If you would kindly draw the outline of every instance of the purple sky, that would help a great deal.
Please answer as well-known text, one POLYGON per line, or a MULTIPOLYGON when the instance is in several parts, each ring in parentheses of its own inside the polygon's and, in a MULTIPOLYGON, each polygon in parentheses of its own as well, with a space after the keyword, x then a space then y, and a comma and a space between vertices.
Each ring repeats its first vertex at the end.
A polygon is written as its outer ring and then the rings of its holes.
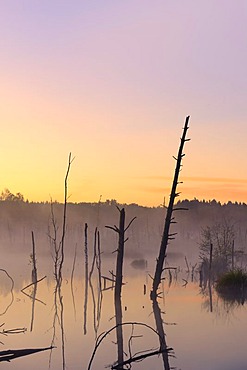
POLYGON ((2 129, 0 166, 2 170, 0 188, 8 187, 13 191, 21 191, 31 199, 48 199, 50 193, 60 200, 63 191, 61 179, 63 178, 69 150, 76 156, 71 177, 71 192, 73 201, 86 200, 97 201, 100 194, 105 198, 116 198, 120 201, 157 205, 168 192, 170 183, 164 177, 172 177, 174 164, 170 157, 176 153, 185 116, 191 115, 190 142, 186 147, 186 158, 183 175, 189 179, 185 184, 183 197, 216 198, 247 201, 243 179, 247 179, 246 149, 247 125, 247 41, 247 1, 135 1, 61 1, 9 0, 0 2, 0 117, 2 129))

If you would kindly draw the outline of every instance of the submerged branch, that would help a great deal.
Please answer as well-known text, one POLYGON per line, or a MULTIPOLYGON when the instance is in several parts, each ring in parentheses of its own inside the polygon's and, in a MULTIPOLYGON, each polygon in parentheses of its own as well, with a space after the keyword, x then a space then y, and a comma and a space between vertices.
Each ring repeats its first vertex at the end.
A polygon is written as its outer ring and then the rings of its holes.
POLYGON ((25 290, 30 287, 40 282, 46 278, 48 276, 45 276, 29 284, 23 288, 21 290, 22 293, 24 293, 24 289, 25 290))
POLYGON ((160 349, 155 351, 149 352, 148 353, 136 356, 134 356, 122 362, 112 366, 111 369, 119 369, 126 365, 130 364, 134 362, 138 362, 143 360, 149 357, 161 354, 166 352, 167 353, 168 353, 174 349, 172 348, 167 348, 165 349, 160 349))

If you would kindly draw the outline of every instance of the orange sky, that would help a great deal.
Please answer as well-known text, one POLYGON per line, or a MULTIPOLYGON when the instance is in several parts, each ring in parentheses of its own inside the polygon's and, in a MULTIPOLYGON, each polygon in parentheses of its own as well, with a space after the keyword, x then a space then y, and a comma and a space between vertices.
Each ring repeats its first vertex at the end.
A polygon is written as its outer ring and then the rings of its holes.
POLYGON ((1 170, 0 189, 8 188, 13 192, 20 192, 30 200, 63 199, 63 183, 69 152, 75 157, 69 179, 70 201, 97 201, 102 194, 102 200, 114 198, 122 202, 156 206, 163 202, 163 197, 168 197, 175 164, 171 156, 176 155, 185 117, 191 114, 189 136, 192 140, 186 144, 183 170, 181 174, 181 198, 217 199, 223 202, 230 200, 247 202, 246 184, 247 178, 246 144, 247 46, 245 38, 247 25, 247 6, 245 1, 197 2, 190 0, 184 4, 158 0, 154 2, 136 0, 121 2, 87 3, 76 0, 70 2, 45 0, 38 2, 12 0, 1 4, 0 21, 0 98, 1 146, 0 166, 1 170))

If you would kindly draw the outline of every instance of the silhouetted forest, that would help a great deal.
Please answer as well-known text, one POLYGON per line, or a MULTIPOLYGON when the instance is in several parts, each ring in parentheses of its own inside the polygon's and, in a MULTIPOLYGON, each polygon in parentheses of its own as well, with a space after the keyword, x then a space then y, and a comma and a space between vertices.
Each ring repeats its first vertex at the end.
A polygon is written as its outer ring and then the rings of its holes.
MULTIPOLYGON (((93 240, 95 226, 100 230, 101 246, 105 256, 111 255, 116 243, 116 236, 104 226, 116 224, 118 219, 117 205, 125 208, 127 221, 136 216, 136 220, 128 231, 130 239, 126 245, 126 257, 131 259, 144 258, 157 255, 166 211, 166 207, 145 207, 134 204, 118 204, 116 200, 107 200, 106 202, 92 203, 68 203, 66 234, 67 244, 66 255, 74 254, 75 245, 82 246, 84 238, 84 224, 88 224, 89 239, 93 240)), ((235 248, 245 251, 247 239, 247 205, 243 203, 232 203, 222 204, 216 200, 208 201, 200 201, 196 199, 178 201, 176 206, 189 209, 185 211, 176 211, 175 225, 172 225, 172 231, 177 232, 176 238, 170 244, 168 248, 167 261, 173 263, 177 258, 182 259, 186 256, 189 262, 194 263, 199 259, 199 245, 203 228, 222 222, 227 222, 234 226, 235 240, 235 248)), ((0 200, 0 235, 1 251, 14 253, 30 251, 31 239, 31 230, 34 233, 40 255, 50 255, 49 236, 51 232, 51 206, 49 202, 41 203, 27 202, 20 195, 19 198, 10 200, 0 200)), ((59 230, 62 220, 63 203, 54 202, 53 207, 55 220, 59 230)))

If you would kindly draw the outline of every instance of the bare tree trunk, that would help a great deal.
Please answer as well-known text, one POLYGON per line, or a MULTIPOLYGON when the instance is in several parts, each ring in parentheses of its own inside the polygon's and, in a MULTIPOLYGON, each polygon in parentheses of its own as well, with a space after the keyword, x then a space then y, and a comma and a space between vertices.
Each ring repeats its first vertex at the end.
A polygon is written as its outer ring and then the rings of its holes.
POLYGON ((88 227, 87 223, 85 223, 84 234, 85 242, 84 240, 84 245, 85 263, 85 287, 84 306, 84 335, 86 335, 87 331, 87 312, 88 294, 88 282, 89 278, 88 267, 88 235, 87 233, 88 227))
POLYGON ((32 261, 33 265, 32 274, 32 283, 36 282, 37 280, 37 271, 36 258, 36 254, 35 245, 34 234, 32 230, 31 234, 32 238, 32 261))
POLYGON ((62 283, 62 271, 64 260, 64 247, 65 243, 66 225, 67 210, 68 190, 68 178, 70 170, 70 168, 74 158, 72 160, 71 157, 71 153, 69 153, 69 158, 68 163, 67 170, 64 181, 64 197, 63 216, 62 231, 62 235, 59 247, 60 251, 60 254, 61 258, 59 266, 58 275, 60 282, 60 286, 62 283))
MULTIPOLYGON (((62 274, 65 255, 65 242, 67 219, 67 211, 68 189, 68 180, 70 169, 72 163, 74 158, 72 160, 70 152, 68 162, 67 169, 64 181, 64 200, 63 211, 62 232, 61 239, 58 246, 57 241, 57 229, 55 218, 53 211, 52 202, 51 205, 51 216, 52 224, 54 232, 54 236, 50 236, 54 250, 54 271, 56 286, 55 284, 54 299, 54 310, 53 327, 52 348, 55 341, 56 335, 56 322, 58 322, 60 327, 61 337, 62 366, 62 369, 65 370, 66 366, 65 351, 65 341, 64 318, 64 310, 62 290, 62 286, 63 278, 62 274)), ((50 357, 49 363, 51 360, 51 354, 50 357)))
POLYGON ((121 295, 123 275, 123 267, 124 249, 125 215, 125 211, 123 207, 120 212, 119 229, 119 233, 118 250, 117 254, 116 275, 116 279, 114 295, 115 303, 116 325, 117 340, 118 356, 118 363, 122 363, 124 359, 123 356, 123 341, 122 318, 122 312, 121 295))
POLYGON ((125 229, 124 231, 125 221, 125 210, 123 207, 120 212, 119 228, 119 232, 118 249, 117 254, 116 275, 115 294, 115 298, 121 297, 122 282, 123 276, 123 268, 124 248, 124 237, 125 229))
POLYGON ((181 165, 182 159, 185 154, 183 154, 183 149, 185 142, 191 140, 186 138, 187 131, 189 127, 189 115, 186 119, 181 140, 177 158, 174 157, 177 163, 176 165, 170 199, 167 211, 164 227, 160 248, 159 257, 158 256, 156 267, 151 294, 151 299, 157 296, 158 287, 161 281, 161 276, 163 271, 163 267, 166 254, 166 251, 169 240, 174 239, 174 234, 169 233, 171 223, 173 223, 173 212, 176 210, 181 210, 185 208, 174 208, 174 203, 176 198, 181 193, 177 193, 176 190, 178 184, 179 174, 181 169, 181 165))
MULTIPOLYGON (((114 227, 110 226, 105 227, 114 230, 118 235, 118 247, 117 251, 116 274, 116 278, 114 294, 115 311, 116 321, 117 346, 118 356, 118 364, 122 364, 124 360, 123 342, 122 319, 122 312, 121 295, 123 280, 123 270, 124 248, 124 244, 129 239, 125 239, 125 233, 132 223, 136 217, 133 218, 129 223, 127 227, 125 227, 125 209, 118 209, 120 213, 119 226, 114 225, 114 227)), ((119 370, 124 368, 120 365, 119 370)))

